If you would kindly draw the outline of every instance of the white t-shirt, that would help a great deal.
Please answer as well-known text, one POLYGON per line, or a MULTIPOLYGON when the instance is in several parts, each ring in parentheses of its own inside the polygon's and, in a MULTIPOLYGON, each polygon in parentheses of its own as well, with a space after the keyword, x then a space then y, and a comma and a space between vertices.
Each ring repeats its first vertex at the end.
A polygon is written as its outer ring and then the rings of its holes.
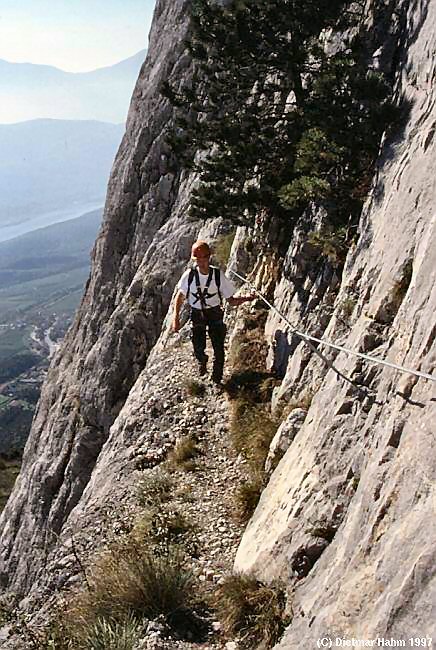
MULTIPOLYGON (((215 307, 220 305, 220 300, 215 280, 215 274, 214 267, 210 267, 212 270, 212 278, 208 288, 208 293, 204 297, 207 308, 215 307)), ((232 296, 237 291, 232 283, 227 277, 221 269, 220 271, 220 292, 222 297, 226 299, 232 296)), ((189 296, 188 301, 189 305, 195 309, 201 309, 201 303, 197 293, 197 285, 195 275, 190 285, 189 296)), ((188 280, 191 269, 187 269, 181 277, 177 286, 186 298, 188 291, 188 280)), ((198 275, 200 280, 200 288, 204 291, 208 278, 209 274, 203 274, 198 271, 198 275)))

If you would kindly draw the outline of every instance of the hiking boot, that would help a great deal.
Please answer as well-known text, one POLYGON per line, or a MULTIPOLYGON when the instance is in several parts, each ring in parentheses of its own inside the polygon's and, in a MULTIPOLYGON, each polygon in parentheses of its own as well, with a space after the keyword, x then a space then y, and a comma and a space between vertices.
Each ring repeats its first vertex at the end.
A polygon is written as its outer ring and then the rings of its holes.
POLYGON ((212 373, 211 380, 212 378, 212 382, 218 385, 221 385, 222 379, 222 374, 214 373, 212 373))
POLYGON ((217 392, 220 393, 224 390, 224 386, 222 382, 222 377, 216 376, 212 374, 211 379, 212 385, 217 392))
POLYGON ((207 367, 208 357, 206 354, 203 359, 199 362, 198 366, 199 374, 201 377, 205 376, 207 372, 207 367))
POLYGON ((211 379, 216 384, 221 384, 223 376, 223 364, 218 362, 214 360, 211 379))

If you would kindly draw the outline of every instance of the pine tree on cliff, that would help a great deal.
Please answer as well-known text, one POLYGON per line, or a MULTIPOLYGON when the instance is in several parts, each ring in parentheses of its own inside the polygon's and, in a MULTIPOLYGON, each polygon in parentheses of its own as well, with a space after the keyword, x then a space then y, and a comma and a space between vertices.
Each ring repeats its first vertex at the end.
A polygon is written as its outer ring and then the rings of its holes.
POLYGON ((366 73, 358 37, 328 55, 327 30, 350 28, 358 22, 357 4, 341 0, 320 0, 301 3, 294 0, 233 0, 224 7, 210 0, 192 0, 192 35, 188 45, 195 64, 195 72, 190 85, 177 90, 167 85, 162 90, 178 110, 177 128, 172 138, 173 147, 185 164, 200 173, 201 182, 193 197, 192 214, 197 217, 227 216, 238 223, 249 222, 257 213, 268 212, 293 222, 310 200, 328 201, 333 221, 344 223, 359 212, 369 177, 368 171, 377 152, 381 135, 386 123, 384 112, 388 87, 378 75, 366 73))

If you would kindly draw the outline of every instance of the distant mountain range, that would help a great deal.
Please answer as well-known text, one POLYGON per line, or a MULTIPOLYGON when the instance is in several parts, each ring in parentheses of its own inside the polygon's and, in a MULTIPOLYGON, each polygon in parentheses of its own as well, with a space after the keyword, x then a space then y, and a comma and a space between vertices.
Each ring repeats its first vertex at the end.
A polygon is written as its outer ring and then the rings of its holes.
POLYGON ((0 125, 0 241, 13 237, 33 229, 82 214, 86 211, 103 205, 109 173, 124 130, 124 124, 110 124, 92 121, 35 120, 11 125, 0 125), (29 224, 20 229, 19 224, 29 224))
POLYGON ((145 58, 146 51, 142 50, 133 56, 114 65, 84 73, 70 73, 51 66, 23 63, 16 63, 0 60, 0 123, 12 123, 31 120, 38 118, 47 118, 67 120, 94 120, 117 123, 125 121, 129 105, 129 101, 142 64, 145 58))
POLYGON ((90 260, 90 252, 97 234, 102 218, 102 209, 82 215, 77 218, 36 230, 6 242, 0 242, 0 305, 1 307, 5 288, 21 285, 20 292, 25 284, 43 278, 83 268, 84 276, 89 272, 90 260))

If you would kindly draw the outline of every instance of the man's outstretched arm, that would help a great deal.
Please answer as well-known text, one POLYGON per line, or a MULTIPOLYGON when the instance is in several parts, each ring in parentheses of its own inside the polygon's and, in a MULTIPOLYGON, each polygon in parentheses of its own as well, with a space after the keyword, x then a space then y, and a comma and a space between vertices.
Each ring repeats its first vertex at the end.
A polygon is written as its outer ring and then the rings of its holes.
POLYGON ((232 296, 227 299, 227 302, 232 306, 238 306, 246 302, 249 302, 254 300, 258 297, 254 294, 247 296, 239 296, 241 297, 232 296))
POLYGON ((180 312, 182 305, 185 300, 185 296, 180 290, 176 297, 174 309, 174 312, 172 326, 173 332, 178 332, 180 329, 180 312))

